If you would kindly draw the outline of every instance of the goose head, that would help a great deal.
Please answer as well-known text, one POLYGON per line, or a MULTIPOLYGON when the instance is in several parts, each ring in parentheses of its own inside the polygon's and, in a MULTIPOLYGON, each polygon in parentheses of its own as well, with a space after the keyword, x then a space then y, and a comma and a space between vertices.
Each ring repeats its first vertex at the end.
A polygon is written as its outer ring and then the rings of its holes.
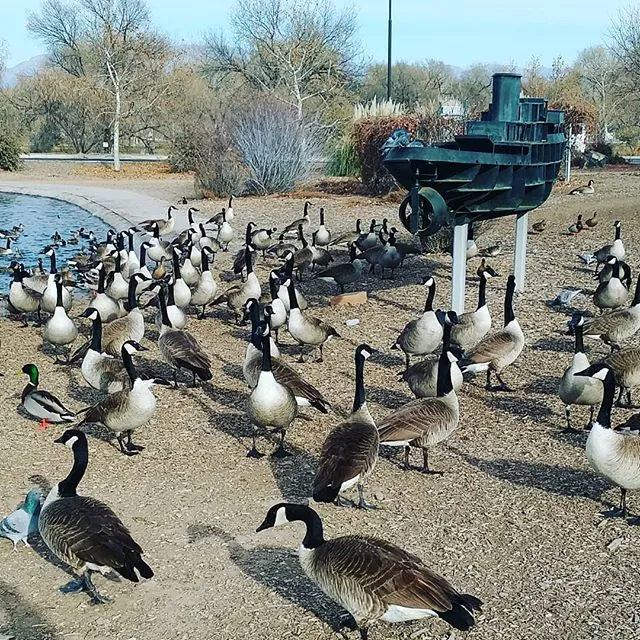
POLYGON ((65 446, 72 450, 77 446, 87 446, 87 439, 85 434, 81 431, 77 429, 68 429, 58 438, 54 442, 65 446))
POLYGON ((296 507, 301 508, 301 505, 296 505, 284 503, 279 503, 270 508, 263 522, 255 531, 258 532, 292 522, 299 519, 296 512, 296 507))

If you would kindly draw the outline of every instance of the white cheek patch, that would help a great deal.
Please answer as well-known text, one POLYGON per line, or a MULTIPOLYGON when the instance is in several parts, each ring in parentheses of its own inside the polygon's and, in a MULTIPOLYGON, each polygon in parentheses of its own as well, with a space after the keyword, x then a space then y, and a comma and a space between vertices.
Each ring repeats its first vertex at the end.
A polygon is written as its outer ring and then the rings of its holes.
POLYGON ((607 375, 608 371, 608 369, 604 368, 599 371, 593 374, 591 377, 604 381, 607 375))
POLYGON ((286 511, 285 507, 281 507, 277 510, 276 515, 275 521, 274 523, 274 527, 277 526, 284 524, 288 522, 288 520, 286 516, 286 511))
POLYGON ((363 349, 362 352, 361 352, 364 358, 367 359, 371 356, 371 353, 368 351, 363 349))
POLYGON ((74 444, 78 441, 78 437, 77 436, 73 436, 68 440, 66 441, 65 446, 69 447, 67 448, 72 448, 74 444))

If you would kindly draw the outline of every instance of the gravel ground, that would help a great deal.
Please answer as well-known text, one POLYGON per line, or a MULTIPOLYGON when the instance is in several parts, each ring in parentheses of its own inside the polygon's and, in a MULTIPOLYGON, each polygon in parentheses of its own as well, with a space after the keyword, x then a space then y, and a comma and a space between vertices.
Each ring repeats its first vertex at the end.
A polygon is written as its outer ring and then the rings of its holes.
MULTIPOLYGON (((437 305, 448 306, 450 263, 448 255, 412 258, 394 280, 366 279, 370 303, 361 307, 327 307, 326 300, 333 291, 325 282, 305 281, 301 287, 313 303, 313 313, 333 324, 344 337, 327 345, 324 365, 312 362, 295 366, 331 399, 336 411, 326 416, 305 411, 310 420, 298 420, 288 438, 296 456, 282 460, 245 458, 250 432, 244 408, 247 392, 241 372, 247 330, 233 325, 227 309, 215 309, 205 321, 190 320, 190 326, 213 359, 214 379, 196 390, 158 387, 158 412, 149 426, 136 433, 146 449, 139 457, 126 458, 100 437, 90 437, 90 463, 79 491, 106 501, 130 528, 157 576, 138 586, 96 578, 97 586, 116 599, 111 606, 90 607, 85 595, 64 595, 57 590, 69 578, 42 550, 12 552, 10 542, 0 543, 0 630, 19 639, 79 638, 136 640, 190 638, 332 638, 342 612, 304 578, 294 554, 303 534, 300 525, 254 534, 269 506, 280 500, 306 500, 319 449, 327 432, 349 411, 353 389, 353 348, 363 340, 383 351, 366 364, 365 378, 371 413, 378 419, 411 398, 407 388, 395 380, 403 359, 389 347, 399 331, 424 305, 421 279, 428 273, 437 277, 437 305), (349 317, 361 319, 352 329, 344 324, 349 317)), ((550 310, 544 303, 566 285, 594 289, 590 274, 579 266, 575 253, 595 249, 612 240, 614 219, 623 220, 622 234, 634 272, 640 265, 636 251, 640 230, 636 220, 640 183, 638 173, 578 173, 574 185, 595 178, 597 195, 572 198, 561 184, 542 208, 530 216, 530 224, 544 217, 549 225, 544 233, 530 236, 527 288, 516 300, 516 311, 528 342, 524 352, 504 376, 517 389, 514 394, 488 395, 481 377, 462 387, 460 427, 447 442, 434 448, 429 461, 445 475, 427 477, 400 469, 398 459, 384 453, 368 483, 368 496, 381 507, 375 513, 319 505, 328 537, 357 532, 384 537, 417 554, 460 589, 484 599, 485 611, 468 637, 476 640, 532 638, 640 638, 640 581, 638 548, 640 529, 620 520, 604 520, 600 513, 618 501, 619 492, 590 470, 584 454, 585 435, 564 435, 563 407, 555 394, 559 378, 571 359, 572 339, 563 333, 568 313, 550 310), (564 231, 580 212, 587 217, 598 210, 600 225, 573 238, 564 231)), ((35 361, 41 369, 41 386, 56 393, 75 410, 97 398, 83 383, 79 370, 57 367, 41 349, 41 329, 21 329, 4 318, 0 323, 2 386, 0 405, 4 459, 0 467, 0 505, 8 513, 34 484, 45 486, 66 476, 71 463, 70 451, 51 442, 63 429, 56 425, 43 432, 16 410, 25 379, 12 374, 25 363, 35 361)), ((300 215, 303 202, 293 196, 236 200, 236 237, 231 250, 240 246, 246 221, 282 224, 300 215)), ((325 207, 332 232, 351 227, 356 217, 396 220, 396 205, 360 198, 323 196, 312 201, 325 207)), ((441 621, 432 620, 405 625, 376 625, 370 638, 462 638, 441 621)), ((506 218, 491 226, 477 243, 488 246, 502 237, 505 252, 490 262, 502 274, 510 273, 513 221, 506 218)), ((501 324, 505 277, 490 281, 487 296, 496 327, 501 324)), ((468 309, 476 304, 478 259, 469 262, 468 309)), ((158 370, 155 332, 149 331, 144 342, 152 348, 140 366, 158 370)), ((221 272, 230 266, 231 252, 215 259, 221 272)), ((580 296, 575 306, 593 312, 590 296, 580 296)), ((283 334, 285 358, 295 354, 290 336, 283 334)), ((163 185, 166 193, 186 188, 186 180, 163 185)), ((640 494, 630 494, 631 511, 640 515, 640 494)), ((257 272, 263 284, 270 265, 259 262, 257 272)), ((215 211, 221 202, 206 202, 201 210, 215 211)), ((588 410, 576 409, 576 420, 587 420, 588 410)), ((613 420, 622 421, 629 413, 617 409, 613 420)), ((592 358, 607 350, 591 347, 592 358)), ((272 445, 261 439, 263 451, 272 445)))

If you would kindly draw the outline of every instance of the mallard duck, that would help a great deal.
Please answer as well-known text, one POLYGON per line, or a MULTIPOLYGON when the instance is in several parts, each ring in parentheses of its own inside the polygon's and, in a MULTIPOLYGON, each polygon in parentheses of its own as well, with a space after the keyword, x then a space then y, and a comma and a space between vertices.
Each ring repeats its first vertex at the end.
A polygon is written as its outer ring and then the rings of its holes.
POLYGON ((29 376, 29 381, 23 390, 21 397, 23 407, 28 414, 41 420, 41 426, 43 430, 51 423, 71 422, 75 420, 75 414, 67 409, 58 398, 49 392, 44 390, 38 389, 39 381, 39 372, 36 364, 27 364, 22 367, 21 372, 29 376))

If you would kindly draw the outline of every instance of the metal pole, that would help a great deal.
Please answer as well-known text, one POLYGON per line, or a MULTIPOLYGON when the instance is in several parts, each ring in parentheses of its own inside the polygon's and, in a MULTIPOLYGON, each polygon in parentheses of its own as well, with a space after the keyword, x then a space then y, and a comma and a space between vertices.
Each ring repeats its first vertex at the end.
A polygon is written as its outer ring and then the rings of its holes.
POLYGON ((567 144, 566 148, 565 161, 565 180, 567 184, 570 182, 571 176, 571 144, 572 130, 572 126, 573 125, 569 124, 568 129, 567 144))
POLYGON ((517 215, 516 222, 516 232, 514 258, 514 272, 516 283, 516 291, 523 291, 525 282, 526 256, 528 225, 528 213, 517 215))
POLYGON ((388 27, 388 48, 387 71, 387 100, 389 101, 391 98, 391 68, 392 46, 392 0, 389 0, 388 27))
POLYGON ((454 225, 453 236, 453 263, 452 284, 451 307, 456 313, 460 314, 464 313, 465 299, 466 259, 466 254, 468 231, 468 224, 454 225))

